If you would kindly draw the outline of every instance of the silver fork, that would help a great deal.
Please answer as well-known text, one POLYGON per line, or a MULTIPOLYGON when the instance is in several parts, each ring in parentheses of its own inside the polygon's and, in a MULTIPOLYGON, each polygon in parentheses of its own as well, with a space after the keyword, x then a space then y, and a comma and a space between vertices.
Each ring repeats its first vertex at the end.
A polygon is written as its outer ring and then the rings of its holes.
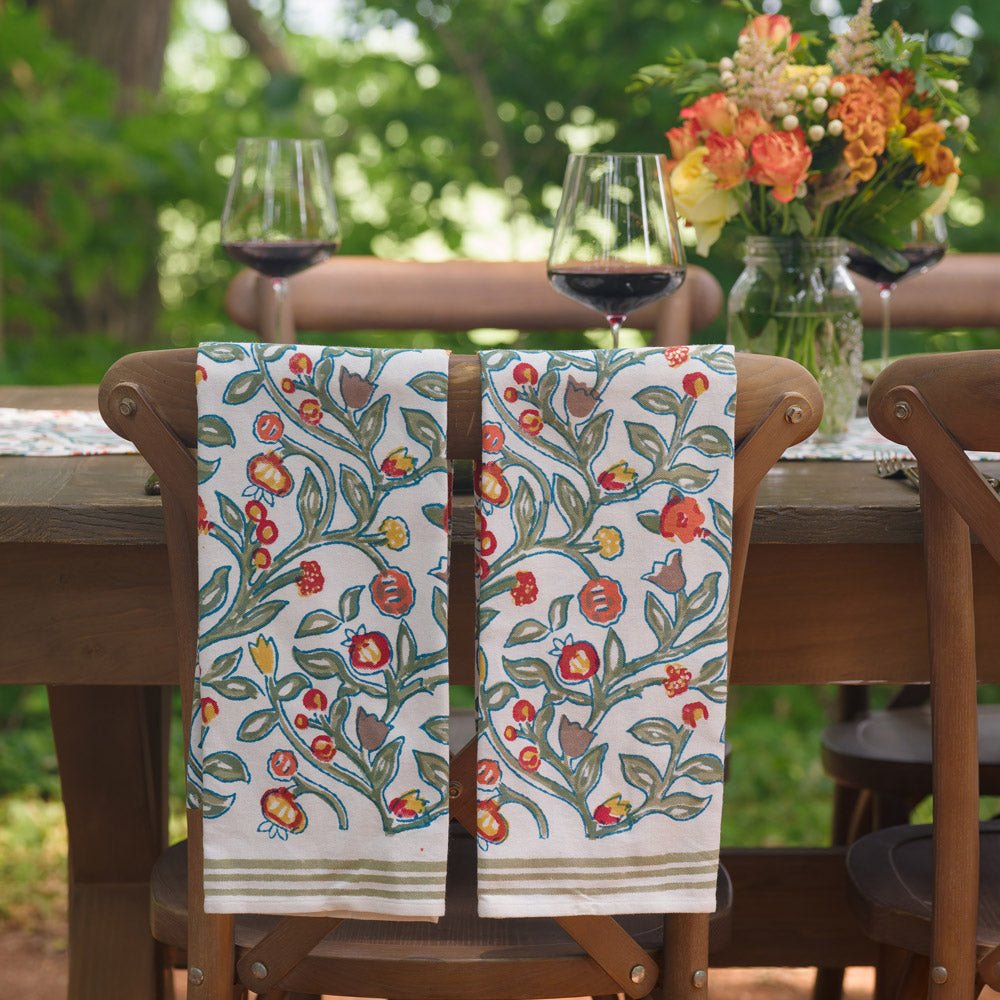
POLYGON ((915 468, 912 461, 905 458, 901 455, 884 452, 876 450, 874 454, 875 473, 882 479, 906 477, 908 469, 915 468))
MULTIPOLYGON (((903 468, 903 474, 909 483, 915 487, 919 487, 919 472, 916 465, 910 465, 903 468)), ((1000 479, 992 476, 981 474, 983 478, 992 489, 996 492, 1000 492, 1000 479)))

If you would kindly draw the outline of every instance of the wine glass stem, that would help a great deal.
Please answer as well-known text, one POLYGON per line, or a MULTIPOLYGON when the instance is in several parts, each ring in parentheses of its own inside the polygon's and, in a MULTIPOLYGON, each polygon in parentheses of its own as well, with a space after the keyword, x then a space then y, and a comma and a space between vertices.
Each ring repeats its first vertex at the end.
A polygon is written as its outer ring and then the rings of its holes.
POLYGON ((880 285, 879 293, 882 317, 881 342, 881 350, 880 355, 883 368, 888 361, 890 356, 891 307, 891 299, 893 288, 892 284, 880 285))
POLYGON ((286 343, 294 341, 293 331, 289 330, 289 335, 285 336, 284 325, 288 287, 287 278, 272 278, 271 283, 274 296, 274 343, 286 343))
POLYGON ((619 347, 619 336, 621 327, 625 320, 625 315, 612 314, 606 317, 608 323, 612 334, 612 346, 616 351, 619 347))

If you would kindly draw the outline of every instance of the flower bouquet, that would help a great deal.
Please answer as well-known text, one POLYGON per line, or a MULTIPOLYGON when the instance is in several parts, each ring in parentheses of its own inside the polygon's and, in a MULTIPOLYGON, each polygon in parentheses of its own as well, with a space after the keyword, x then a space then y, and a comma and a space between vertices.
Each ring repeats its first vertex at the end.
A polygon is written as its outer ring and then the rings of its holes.
POLYGON ((860 315, 857 296, 843 263, 850 242, 890 271, 902 273, 909 265, 900 252, 913 219, 943 211, 961 175, 959 153, 973 142, 956 72, 964 58, 929 50, 926 36, 909 34, 896 22, 880 33, 871 17, 872 0, 863 0, 845 32, 824 43, 813 33, 795 32, 788 16, 758 14, 744 1, 749 17, 733 54, 713 64, 684 53, 673 53, 663 65, 646 67, 637 74, 636 87, 667 85, 691 102, 681 111, 681 123, 665 132, 671 148, 671 188, 678 213, 695 232, 698 254, 706 255, 728 222, 737 219, 749 236, 747 267, 730 296, 729 332, 737 347, 794 357, 819 378, 830 414, 822 429, 841 430, 853 412, 860 380, 860 315))

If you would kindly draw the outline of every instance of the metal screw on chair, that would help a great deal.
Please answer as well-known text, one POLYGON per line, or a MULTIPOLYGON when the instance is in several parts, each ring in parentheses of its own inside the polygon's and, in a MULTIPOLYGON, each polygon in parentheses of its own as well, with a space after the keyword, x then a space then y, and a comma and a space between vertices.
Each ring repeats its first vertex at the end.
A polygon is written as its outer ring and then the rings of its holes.
POLYGON ((900 400, 895 404, 894 411, 895 417, 900 420, 905 420, 909 418, 912 412, 910 404, 904 400, 900 400))
POLYGON ((135 400, 130 397, 123 397, 119 403, 119 410, 122 415, 127 417, 135 414, 137 407, 135 400))
POLYGON ((252 976, 258 980, 262 980, 266 978, 268 974, 268 970, 265 964, 261 962, 254 962, 251 966, 250 971, 252 976))
POLYGON ((699 969, 694 972, 692 976, 692 986, 696 989, 703 989, 707 984, 708 976, 706 971, 699 969))
POLYGON ((195 986, 201 985, 204 981, 204 971, 197 967, 191 967, 188 971, 188 979, 191 984, 195 986))
POLYGON ((787 408, 784 415, 786 422, 793 424, 797 424, 803 420, 804 412, 802 408, 796 405, 792 405, 787 408))
POLYGON ((631 968, 629 975, 630 980, 635 984, 641 983, 644 979, 646 975, 646 968, 642 965, 636 965, 631 968))
POLYGON ((947 982, 948 978, 948 970, 943 966, 937 965, 932 968, 930 972, 930 978, 934 984, 941 985, 947 982))

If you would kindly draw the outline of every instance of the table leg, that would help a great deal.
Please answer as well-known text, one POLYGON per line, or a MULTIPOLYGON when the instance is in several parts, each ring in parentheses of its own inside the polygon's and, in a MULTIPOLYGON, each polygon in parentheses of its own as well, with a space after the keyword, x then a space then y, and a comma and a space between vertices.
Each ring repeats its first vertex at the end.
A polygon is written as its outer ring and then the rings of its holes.
POLYGON ((99 686, 49 687, 48 691, 69 840, 69 1000, 158 1000, 163 994, 163 973, 159 949, 150 932, 148 918, 148 884, 152 863, 167 844, 166 770, 171 690, 161 687, 99 686))

